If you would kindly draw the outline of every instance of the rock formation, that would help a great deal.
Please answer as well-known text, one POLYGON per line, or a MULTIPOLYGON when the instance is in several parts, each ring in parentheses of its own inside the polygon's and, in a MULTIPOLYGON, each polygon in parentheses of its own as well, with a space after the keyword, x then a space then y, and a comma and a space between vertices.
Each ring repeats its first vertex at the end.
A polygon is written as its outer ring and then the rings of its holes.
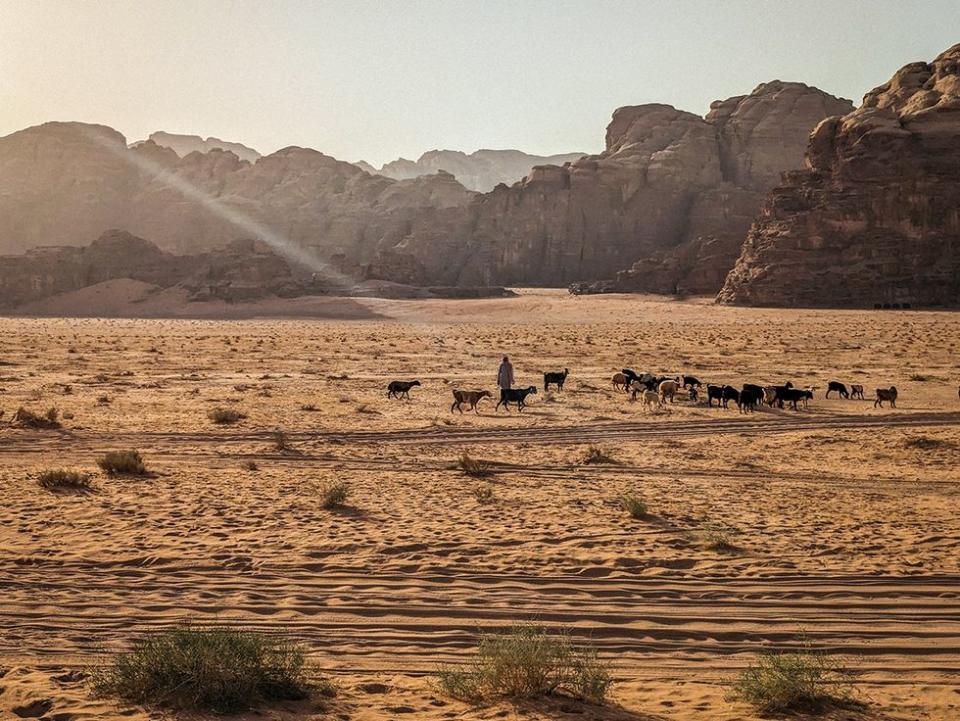
POLYGON ((279 253, 285 248, 299 249, 316 258, 318 267, 336 264, 357 275, 383 242, 394 244, 418 223, 427 223, 450 208, 464 206, 474 196, 446 173, 403 181, 367 174, 355 166, 305 148, 286 148, 249 164, 229 151, 192 152, 181 159, 175 151, 148 140, 128 149, 123 136, 107 127, 75 123, 48 123, 0 138, 0 253, 17 253, 40 245, 71 245, 96 237, 109 228, 121 228, 154 242, 163 250, 179 254, 194 254, 224 245, 239 238, 255 236, 274 241, 279 253))
POLYGON ((531 155, 517 150, 478 150, 470 154, 449 150, 433 150, 423 154, 416 162, 402 158, 383 165, 379 171, 363 161, 356 164, 365 170, 396 179, 409 179, 442 171, 452 174, 459 182, 469 189, 487 193, 500 183, 511 184, 520 180, 531 172, 532 168, 538 165, 549 164, 563 165, 583 157, 585 153, 569 153, 546 156, 531 155))
MULTIPOLYGON (((225 141, 215 137, 209 137, 205 139, 200 136, 168 133, 163 131, 158 131, 151 134, 147 139, 159 146, 172 149, 180 158, 185 157, 193 152, 206 153, 212 150, 219 150, 230 151, 240 159, 253 163, 262 156, 259 152, 241 143, 225 141)), ((131 145, 135 147, 147 141, 139 141, 131 145)))
POLYGON ((852 104, 800 83, 769 82, 749 94, 714 103, 706 119, 661 103, 619 108, 607 129, 605 151, 562 166, 540 165, 520 182, 509 187, 502 185, 473 201, 466 226, 454 237, 411 234, 389 252, 392 267, 415 268, 425 277, 441 277, 447 282, 557 285, 612 277, 625 268, 613 285, 623 291, 715 293, 733 264, 751 221, 780 171, 801 165, 808 132, 823 118, 852 110, 852 104))
POLYGON ((35 248, 22 255, 0 257, 0 308, 11 308, 35 300, 83 288, 110 280, 126 278, 165 288, 177 285, 187 290, 189 300, 207 300, 215 298, 228 301, 247 300, 272 295, 294 295, 303 292, 304 283, 295 279, 289 264, 261 243, 252 240, 236 241, 214 252, 188 256, 179 256, 166 253, 153 243, 124 231, 112 230, 105 233, 87 247, 53 246, 35 248))
POLYGON ((773 191, 747 238, 740 257, 719 295, 720 302, 778 306, 960 306, 960 43, 928 63, 918 62, 903 67, 889 82, 869 92, 856 112, 822 121, 809 139, 805 169, 787 173, 781 186, 773 191))
MULTIPOLYGON (((482 151, 469 155, 440 152, 426 154, 416 177, 396 181, 309 149, 289 147, 250 163, 229 150, 194 151, 181 157, 175 149, 147 140, 128 148, 122 135, 107 127, 74 123, 48 123, 0 138, 0 253, 18 253, 37 246, 72 245, 116 227, 150 240, 166 253, 195 256, 245 237, 258 237, 290 261, 333 278, 366 279, 430 286, 562 285, 616 276, 617 289, 660 292, 716 292, 737 255, 743 237, 777 171, 800 165, 805 134, 823 117, 853 109, 850 104, 803 84, 772 82, 759 86, 753 93, 716 103, 707 118, 655 104, 617 109, 608 128, 605 152, 559 165, 536 165, 521 181, 481 194, 468 190, 447 170, 421 176, 422 167, 448 165, 451 158, 502 170, 512 162, 515 173, 533 157, 511 151, 482 151)), ((468 176, 479 184, 482 174, 468 176)))

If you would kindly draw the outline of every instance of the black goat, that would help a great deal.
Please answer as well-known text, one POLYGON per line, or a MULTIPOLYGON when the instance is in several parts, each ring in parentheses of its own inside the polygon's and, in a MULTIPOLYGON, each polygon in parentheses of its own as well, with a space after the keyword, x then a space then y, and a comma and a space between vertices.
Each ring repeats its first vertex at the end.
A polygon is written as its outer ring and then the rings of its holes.
POLYGON ((740 392, 739 407, 741 413, 751 412, 755 411, 758 404, 762 402, 763 398, 763 391, 762 387, 752 384, 745 384, 740 392))
POLYGON ((739 404, 740 400, 740 392, 735 388, 729 385, 719 386, 720 385, 707 384, 708 405, 712 407, 712 400, 715 399, 718 401, 718 407, 722 406, 727 409, 729 400, 733 400, 739 404))
POLYGON ((785 402, 790 403, 794 410, 799 410, 798 405, 798 401, 805 401, 813 399, 813 391, 809 390, 796 389, 797 388, 784 388, 779 394, 779 398, 781 405, 785 402))
POLYGON ((563 372, 545 372, 543 376, 544 386, 545 392, 549 391, 551 383, 552 384, 556 385, 558 390, 562 391, 565 381, 569 374, 569 369, 564 368, 563 372))
POLYGON ((408 381, 395 381, 390 382, 387 389, 387 397, 399 398, 404 397, 410 400, 409 392, 412 387, 421 385, 420 380, 408 381))
POLYGON ((689 387, 702 387, 702 383, 699 379, 694 376, 686 375, 682 375, 682 385, 684 388, 689 387))
POLYGON ((531 386, 523 389, 501 389, 500 399, 495 407, 495 412, 502 404, 506 410, 509 410, 509 403, 516 403, 519 412, 522 412, 525 406, 525 402, 528 395, 537 393, 536 386, 531 386))
POLYGON ((829 398, 831 392, 837 392, 841 398, 849 399, 850 395, 845 384, 837 381, 829 381, 825 397, 829 398))

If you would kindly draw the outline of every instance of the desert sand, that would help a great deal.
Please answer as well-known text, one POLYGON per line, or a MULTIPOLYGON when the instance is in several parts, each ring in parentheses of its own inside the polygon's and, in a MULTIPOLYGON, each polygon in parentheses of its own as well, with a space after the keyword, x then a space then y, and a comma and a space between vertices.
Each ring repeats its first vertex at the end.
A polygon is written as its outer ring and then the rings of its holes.
POLYGON ((427 719, 627 719, 669 721, 756 719, 750 707, 727 698, 725 684, 761 651, 810 644, 850 659, 866 707, 827 718, 912 721, 960 718, 960 401, 957 396, 959 327, 955 313, 757 310, 625 296, 570 297, 559 291, 526 291, 514 299, 451 301, 286 301, 231 310, 247 320, 0 318, 0 549, 0 713, 65 721, 160 718, 162 714, 90 696, 83 670, 141 634, 189 619, 282 633, 308 647, 312 661, 339 681, 339 698, 266 708, 256 718, 427 719), (527 619, 570 628, 577 639, 591 639, 614 667, 613 705, 600 708, 562 700, 475 709, 441 695, 430 678, 440 665, 465 662, 480 632, 527 619), (610 387, 610 374, 624 366, 657 372, 694 374, 706 382, 792 382, 820 387, 807 410, 764 409, 751 416, 681 400, 654 414, 610 387), (526 412, 450 414, 451 388, 492 388, 501 354, 513 356, 518 385, 542 385, 542 371, 571 368, 565 391, 534 395, 526 412), (95 493, 74 496, 41 491, 34 480, 40 470, 64 467, 95 472, 95 493), (139 448, 152 476, 114 479, 96 471, 103 451, 139 448), (6 425, 20 405, 39 412, 55 406, 64 418, 61 430, 29 430, 6 425), (353 489, 348 510, 320 509, 317 490, 336 480, 353 489), (469 478, 453 465, 462 452, 496 463, 489 481, 469 478), (823 399, 830 379, 865 385, 868 400, 823 399), (627 490, 646 498, 651 517, 633 521, 617 504, 627 490), (704 528, 725 526, 737 549, 722 553, 706 547, 704 528), (409 402, 384 397, 389 379, 421 379, 409 402), (235 408, 248 416, 236 425, 216 426, 206 415, 215 407, 235 408), (873 408, 873 388, 898 387, 898 408, 873 408), (589 446, 602 447, 617 463, 584 464, 589 446), (489 482, 495 499, 483 504, 474 491, 489 482), (284 431, 292 449, 276 450, 275 431, 284 431), (316 319, 268 318, 309 311, 316 319))

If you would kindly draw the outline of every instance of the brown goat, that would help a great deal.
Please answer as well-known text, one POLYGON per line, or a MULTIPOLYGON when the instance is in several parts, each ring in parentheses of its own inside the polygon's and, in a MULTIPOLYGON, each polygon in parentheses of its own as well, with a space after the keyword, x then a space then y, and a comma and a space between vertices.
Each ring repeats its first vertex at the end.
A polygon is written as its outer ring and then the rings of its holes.
POLYGON ((492 398, 492 394, 486 390, 474 390, 470 391, 454 389, 453 391, 454 401, 451 407, 451 414, 454 410, 458 410, 463 414, 461 404, 468 403, 471 410, 478 414, 477 405, 484 398, 492 398))

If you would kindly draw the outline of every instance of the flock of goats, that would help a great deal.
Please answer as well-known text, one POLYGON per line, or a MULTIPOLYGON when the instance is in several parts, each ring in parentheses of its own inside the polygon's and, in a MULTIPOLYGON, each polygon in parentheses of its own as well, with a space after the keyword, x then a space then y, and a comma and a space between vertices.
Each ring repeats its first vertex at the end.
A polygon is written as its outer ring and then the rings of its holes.
MULTIPOLYGON (((692 402, 698 402, 704 384, 693 375, 661 376, 648 373, 639 373, 626 367, 612 376, 613 389, 630 393, 632 402, 641 399, 644 409, 655 410, 662 408, 667 402, 673 403, 678 394, 684 391, 692 402)), ((761 404, 783 408, 788 405, 794 410, 799 410, 800 403, 805 407, 814 396, 815 386, 797 388, 789 381, 781 385, 761 385, 746 383, 739 389, 730 385, 705 384, 708 407, 716 400, 719 407, 728 408, 730 400, 735 403, 741 413, 754 412, 761 404)), ((523 411, 528 396, 538 393, 536 385, 523 388, 501 388, 495 411, 502 406, 509 411, 510 404, 515 404, 519 412, 523 411)), ((451 412, 458 410, 462 415, 464 404, 476 414, 481 400, 494 397, 490 391, 453 389, 453 402, 451 412)), ((856 384, 847 385, 838 381, 829 381, 826 395, 828 399, 832 392, 845 399, 855 398, 864 399, 864 386, 856 384)), ((422 385, 419 380, 409 381, 393 380, 387 387, 387 398, 409 398, 411 388, 422 385)), ((569 373, 569 368, 560 372, 547 372, 543 374, 544 392, 549 391, 552 384, 561 392, 569 373)), ((882 407, 885 401, 895 408, 898 392, 895 387, 876 389, 874 407, 882 407)))

